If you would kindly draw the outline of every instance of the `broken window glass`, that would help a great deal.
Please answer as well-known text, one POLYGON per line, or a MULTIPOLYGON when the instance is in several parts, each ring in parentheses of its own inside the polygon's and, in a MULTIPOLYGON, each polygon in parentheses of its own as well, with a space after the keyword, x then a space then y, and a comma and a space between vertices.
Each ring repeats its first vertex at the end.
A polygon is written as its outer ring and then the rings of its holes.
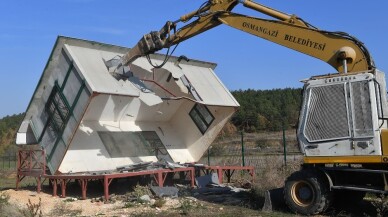
POLYGON ((152 153, 156 156, 158 160, 165 160, 170 162, 174 162, 168 152, 165 145, 164 145, 155 131, 142 131, 141 133, 140 131, 142 137, 151 149, 152 153))

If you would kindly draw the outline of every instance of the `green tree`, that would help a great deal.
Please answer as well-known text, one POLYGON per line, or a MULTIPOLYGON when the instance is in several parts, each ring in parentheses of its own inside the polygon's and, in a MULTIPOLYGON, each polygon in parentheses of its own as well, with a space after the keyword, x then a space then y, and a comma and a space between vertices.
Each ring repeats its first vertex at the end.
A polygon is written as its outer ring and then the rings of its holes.
POLYGON ((8 115, 0 119, 0 153, 3 153, 10 145, 15 144, 16 133, 24 117, 24 113, 19 113, 21 114, 16 114, 9 116, 8 115))
POLYGON ((239 110, 232 119, 232 123, 240 130, 243 130, 247 132, 264 131, 262 130, 274 131, 278 131, 282 129, 284 124, 285 128, 296 127, 298 119, 300 106, 302 97, 301 96, 301 89, 297 88, 286 88, 284 89, 262 90, 252 90, 254 89, 232 91, 232 93, 241 106, 239 110))

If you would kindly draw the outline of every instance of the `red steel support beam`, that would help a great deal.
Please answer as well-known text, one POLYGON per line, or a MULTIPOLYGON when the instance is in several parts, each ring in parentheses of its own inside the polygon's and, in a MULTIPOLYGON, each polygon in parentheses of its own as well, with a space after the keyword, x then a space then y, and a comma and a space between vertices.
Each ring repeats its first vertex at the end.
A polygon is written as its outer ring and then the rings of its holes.
POLYGON ((46 161, 45 154, 45 150, 42 150, 41 160, 42 158, 43 160, 43 169, 42 167, 43 171, 43 175, 46 175, 46 161))
POLYGON ((217 168, 217 172, 219 180, 220 185, 222 182, 223 184, 223 172, 222 168, 217 168))
POLYGON ((62 198, 66 197, 66 185, 67 183, 65 179, 60 179, 61 187, 61 198, 62 198))
POLYGON ((37 193, 40 193, 41 191, 41 176, 38 176, 36 180, 37 180, 37 193))
POLYGON ((109 180, 108 176, 105 175, 103 178, 104 182, 104 193, 105 201, 108 201, 109 199, 109 180))
POLYGON ((50 179, 51 183, 52 183, 53 191, 53 196, 56 197, 57 195, 57 186, 58 188, 57 183, 57 179, 50 179))
POLYGON ((29 167, 29 171, 33 170, 32 169, 32 152, 30 149, 29 153, 28 157, 29 155, 29 162, 28 160, 29 164, 28 162, 29 167))
POLYGON ((163 175, 163 174, 160 170, 157 174, 157 176, 158 182, 157 180, 159 187, 163 187, 164 182, 163 175))
POLYGON ((191 187, 194 188, 195 186, 195 169, 193 168, 191 168, 190 173, 191 187))
POLYGON ((84 179, 81 179, 79 180, 80 182, 82 193, 82 199, 84 200, 86 199, 86 195, 87 189, 88 180, 84 179))
POLYGON ((19 188, 20 179, 20 175, 18 174, 17 173, 16 184, 16 190, 20 189, 19 188))
POLYGON ((37 182, 37 190, 38 194, 41 190, 42 179, 42 175, 44 177, 46 169, 45 154, 44 150, 23 150, 19 149, 18 151, 17 170, 16 185, 16 189, 19 189, 19 185, 22 180, 27 176, 35 177, 35 178, 37 182), (41 154, 40 156, 38 153, 39 151, 41 154))
POLYGON ((21 150, 19 150, 18 153, 17 169, 17 173, 16 186, 17 191, 19 188, 19 184, 21 180, 21 176, 20 173, 22 165, 22 158, 23 158, 21 150))
MULTIPOLYGON (((164 169, 141 171, 123 173, 119 173, 100 175, 80 175, 76 174, 68 175, 42 175, 36 176, 36 174, 32 174, 27 172, 20 172, 18 175, 17 184, 24 178, 24 174, 37 177, 39 182, 38 185, 42 184, 40 178, 46 178, 50 180, 53 186, 53 196, 57 196, 57 190, 59 183, 62 191, 61 197, 66 197, 66 186, 69 181, 73 179, 79 181, 81 186, 82 194, 82 198, 86 200, 87 186, 89 180, 103 180, 104 194, 105 200, 108 201, 110 196, 109 193, 109 187, 114 178, 124 178, 137 176, 152 175, 159 186, 163 187, 167 176, 170 172, 174 174, 178 172, 186 174, 184 178, 189 178, 191 187, 195 187, 195 177, 198 171, 216 171, 222 183, 223 177, 223 173, 226 172, 226 176, 230 178, 232 175, 229 170, 248 170, 252 176, 254 172, 254 167, 242 167, 212 166, 210 167, 204 167, 200 168, 190 167, 170 169, 164 169)), ((27 159, 30 156, 26 156, 27 159)), ((23 164, 22 160, 20 163, 23 164)))

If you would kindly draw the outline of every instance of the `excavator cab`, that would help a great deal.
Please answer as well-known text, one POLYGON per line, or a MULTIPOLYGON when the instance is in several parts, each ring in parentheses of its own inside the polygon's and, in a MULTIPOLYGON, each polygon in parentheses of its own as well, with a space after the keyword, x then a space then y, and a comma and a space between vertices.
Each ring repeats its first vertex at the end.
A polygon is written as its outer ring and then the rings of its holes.
POLYGON ((373 73, 344 74, 337 76, 318 78, 313 78, 305 81, 303 103, 300 113, 300 118, 298 132, 297 136, 299 141, 301 151, 306 157, 306 162, 327 163, 328 160, 331 164, 336 159, 341 162, 354 161, 354 158, 372 159, 377 156, 379 159, 382 154, 380 131, 382 128, 386 128, 387 109, 384 73, 377 70, 373 73))
POLYGON ((297 136, 299 143, 300 149, 304 156, 304 163, 301 170, 295 172, 285 180, 284 193, 285 202, 294 212, 306 215, 311 215, 324 212, 334 201, 342 203, 355 204, 361 200, 367 192, 382 194, 386 194, 388 189, 386 172, 388 157, 387 102, 386 83, 384 73, 377 70, 357 73, 315 77, 304 81, 304 88, 303 103, 301 108, 297 136))

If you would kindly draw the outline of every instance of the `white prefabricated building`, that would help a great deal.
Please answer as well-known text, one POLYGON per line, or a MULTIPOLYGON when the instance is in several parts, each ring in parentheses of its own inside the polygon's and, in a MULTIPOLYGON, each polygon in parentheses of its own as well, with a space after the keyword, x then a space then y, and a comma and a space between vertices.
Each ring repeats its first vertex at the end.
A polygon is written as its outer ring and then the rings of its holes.
MULTIPOLYGON (((155 162, 163 160, 182 163, 198 161, 239 106, 236 100, 213 72, 217 64, 171 56, 162 68, 155 68, 143 57, 138 59, 122 74, 118 75, 110 71, 105 62, 119 58, 129 50, 127 48, 91 41, 59 36, 30 102, 23 121, 17 133, 16 143, 23 149, 27 149, 33 145, 45 150, 47 166, 51 174, 86 173, 100 173, 108 171, 114 171, 119 167, 141 162, 155 162)), ((161 64, 166 56, 156 54, 149 57, 154 64, 161 64)))

